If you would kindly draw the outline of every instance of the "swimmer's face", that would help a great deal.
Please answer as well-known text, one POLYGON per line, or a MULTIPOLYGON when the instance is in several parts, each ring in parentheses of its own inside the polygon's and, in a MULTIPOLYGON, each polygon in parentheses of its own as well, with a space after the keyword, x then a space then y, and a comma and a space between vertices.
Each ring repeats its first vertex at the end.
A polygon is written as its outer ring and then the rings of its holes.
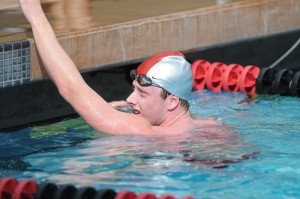
POLYGON ((133 83, 133 89, 134 89, 130 96, 126 99, 126 102, 130 104, 133 112, 133 114, 139 115, 143 117, 148 120, 151 124, 151 125, 156 126, 160 125, 165 118, 166 118, 167 112, 166 100, 161 97, 162 88, 151 86, 146 87, 140 86, 136 80, 134 80, 133 83))

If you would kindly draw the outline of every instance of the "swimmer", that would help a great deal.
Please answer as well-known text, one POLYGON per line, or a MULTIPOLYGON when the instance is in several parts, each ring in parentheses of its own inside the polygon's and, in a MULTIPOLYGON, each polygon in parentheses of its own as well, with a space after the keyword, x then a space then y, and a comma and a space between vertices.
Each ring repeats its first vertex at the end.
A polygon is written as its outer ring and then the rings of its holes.
POLYGON ((55 34, 46 17, 43 11, 39 0, 20 0, 21 7, 26 18, 32 27, 35 43, 42 61, 49 76, 57 87, 60 94, 91 127, 98 131, 113 134, 140 134, 155 135, 178 134, 219 125, 212 119, 195 120, 191 118, 187 99, 191 92, 193 83, 192 78, 192 74, 190 65, 181 53, 176 51, 164 52, 157 54, 143 62, 139 67, 130 74, 133 80, 133 91, 125 101, 119 102, 108 103, 86 84, 73 62, 57 41, 55 34), (124 105, 131 105, 132 113, 127 113, 116 110, 113 106, 124 105))

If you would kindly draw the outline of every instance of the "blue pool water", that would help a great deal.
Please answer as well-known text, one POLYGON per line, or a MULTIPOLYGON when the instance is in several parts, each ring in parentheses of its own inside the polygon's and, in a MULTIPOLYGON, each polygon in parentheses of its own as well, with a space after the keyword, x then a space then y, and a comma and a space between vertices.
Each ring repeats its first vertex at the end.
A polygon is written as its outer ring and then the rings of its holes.
POLYGON ((192 92, 190 100, 193 117, 200 118, 214 116, 220 122, 225 125, 221 128, 204 130, 200 132, 187 133, 180 136, 119 136, 103 134, 92 130, 79 118, 64 120, 54 124, 30 127, 14 132, 0 132, 0 177, 13 177, 19 180, 32 179, 39 183, 46 182, 54 182, 58 184, 67 184, 71 183, 79 187, 86 186, 93 186, 97 189, 107 187, 120 191, 124 189, 131 190, 137 193, 144 192, 152 192, 158 196, 166 193, 171 194, 178 198, 185 195, 190 195, 196 198, 296 198, 300 196, 300 98, 273 96, 266 96, 251 100, 247 99, 246 95, 239 93, 215 93, 205 90, 192 92))

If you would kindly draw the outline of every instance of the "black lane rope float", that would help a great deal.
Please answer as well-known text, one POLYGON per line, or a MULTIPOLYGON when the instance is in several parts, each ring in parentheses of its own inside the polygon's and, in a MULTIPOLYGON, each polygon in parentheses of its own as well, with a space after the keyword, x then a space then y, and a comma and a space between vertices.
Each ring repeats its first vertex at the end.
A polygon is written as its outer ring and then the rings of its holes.
POLYGON ((298 38, 298 39, 281 57, 268 67, 262 69, 259 75, 256 80, 256 93, 259 94, 277 94, 285 96, 291 96, 300 97, 300 84, 299 80, 300 76, 300 71, 299 71, 294 74, 294 72, 288 69, 275 70, 274 68, 283 60, 293 51, 297 48, 296 47, 300 44, 300 38, 298 38))

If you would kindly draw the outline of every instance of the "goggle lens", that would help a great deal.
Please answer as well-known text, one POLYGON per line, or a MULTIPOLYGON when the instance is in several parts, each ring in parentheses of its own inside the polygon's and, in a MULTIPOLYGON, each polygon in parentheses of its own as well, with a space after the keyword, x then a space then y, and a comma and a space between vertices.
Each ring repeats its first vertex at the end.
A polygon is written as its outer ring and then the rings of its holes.
POLYGON ((130 71, 130 78, 133 80, 137 80, 138 83, 142 86, 149 86, 153 85, 152 82, 152 80, 150 78, 143 74, 137 75, 137 73, 135 69, 134 69, 130 71))

